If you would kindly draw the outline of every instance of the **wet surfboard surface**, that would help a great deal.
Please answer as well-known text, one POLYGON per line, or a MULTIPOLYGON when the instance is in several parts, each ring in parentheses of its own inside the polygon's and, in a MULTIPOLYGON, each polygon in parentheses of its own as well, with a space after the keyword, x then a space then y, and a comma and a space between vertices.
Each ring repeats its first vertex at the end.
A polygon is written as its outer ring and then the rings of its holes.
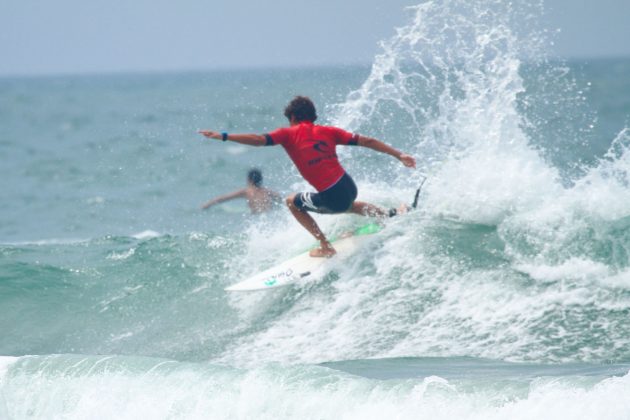
POLYGON ((331 242, 338 254, 330 258, 311 257, 308 251, 289 259, 226 288, 225 291, 255 291, 287 286, 311 278, 324 275, 334 268, 336 264, 352 255, 365 243, 370 240, 383 228, 380 224, 370 223, 359 228, 349 234, 331 242))

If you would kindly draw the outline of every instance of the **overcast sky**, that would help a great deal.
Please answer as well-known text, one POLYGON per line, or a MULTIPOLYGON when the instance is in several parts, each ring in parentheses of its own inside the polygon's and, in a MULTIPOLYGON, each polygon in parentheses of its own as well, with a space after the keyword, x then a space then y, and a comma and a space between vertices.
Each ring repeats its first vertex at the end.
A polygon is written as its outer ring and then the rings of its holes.
MULTIPOLYGON (((418 4, 413 0, 88 0, 0 0, 0 75, 137 71, 162 71, 244 67, 290 66, 369 63, 378 51, 377 41, 393 36, 395 27, 407 24, 404 6, 418 4)), ((556 36, 554 55, 567 58, 610 56, 630 56, 630 0, 546 0, 548 29, 562 29, 556 36)))

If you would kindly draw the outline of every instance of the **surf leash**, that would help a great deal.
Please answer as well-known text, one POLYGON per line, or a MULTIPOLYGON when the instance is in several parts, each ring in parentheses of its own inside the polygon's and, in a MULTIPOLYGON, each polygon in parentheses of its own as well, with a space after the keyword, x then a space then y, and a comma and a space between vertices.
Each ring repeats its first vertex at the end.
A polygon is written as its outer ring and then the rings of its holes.
POLYGON ((418 204, 419 198, 420 193, 423 186, 427 179, 427 176, 421 174, 422 180, 415 194, 414 199, 412 206, 413 209, 416 209, 418 204))

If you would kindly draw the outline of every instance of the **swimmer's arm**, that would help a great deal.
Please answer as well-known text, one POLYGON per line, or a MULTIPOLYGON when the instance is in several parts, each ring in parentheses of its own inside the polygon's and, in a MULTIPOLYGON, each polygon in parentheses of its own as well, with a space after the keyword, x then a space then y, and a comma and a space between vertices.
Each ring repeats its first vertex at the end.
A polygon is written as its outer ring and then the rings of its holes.
POLYGON ((238 190, 231 193, 220 196, 210 200, 204 204, 200 207, 204 210, 214 205, 230 200, 238 198, 246 198, 246 189, 241 189, 243 190, 238 190))
POLYGON ((396 158, 402 162, 404 166, 409 167, 416 168, 416 163, 415 158, 409 155, 399 151, 385 143, 373 138, 360 135, 358 135, 357 145, 372 149, 373 150, 390 155, 396 158))
MULTIPOLYGON (((242 144, 253 146, 265 146, 267 141, 265 136, 257 134, 228 134, 227 141, 231 141, 236 142, 242 144)), ((209 130, 200 130, 199 133, 208 138, 222 140, 222 133, 209 130)))

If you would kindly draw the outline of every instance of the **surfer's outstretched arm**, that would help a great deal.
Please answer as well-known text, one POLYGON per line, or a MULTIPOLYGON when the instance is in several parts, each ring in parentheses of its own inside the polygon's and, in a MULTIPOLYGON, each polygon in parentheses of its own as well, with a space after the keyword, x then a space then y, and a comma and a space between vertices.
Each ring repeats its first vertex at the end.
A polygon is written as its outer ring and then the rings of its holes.
POLYGON ((396 158, 402 162, 406 167, 410 167, 415 168, 416 164, 415 158, 410 155, 401 152, 385 143, 382 142, 376 139, 359 135, 357 143, 360 146, 366 147, 377 151, 383 153, 390 155, 396 158))
POLYGON ((247 145, 254 146, 262 146, 266 145, 266 140, 265 136, 257 134, 232 134, 217 132, 210 130, 199 130, 198 132, 204 136, 209 138, 226 141, 231 141, 247 145))

